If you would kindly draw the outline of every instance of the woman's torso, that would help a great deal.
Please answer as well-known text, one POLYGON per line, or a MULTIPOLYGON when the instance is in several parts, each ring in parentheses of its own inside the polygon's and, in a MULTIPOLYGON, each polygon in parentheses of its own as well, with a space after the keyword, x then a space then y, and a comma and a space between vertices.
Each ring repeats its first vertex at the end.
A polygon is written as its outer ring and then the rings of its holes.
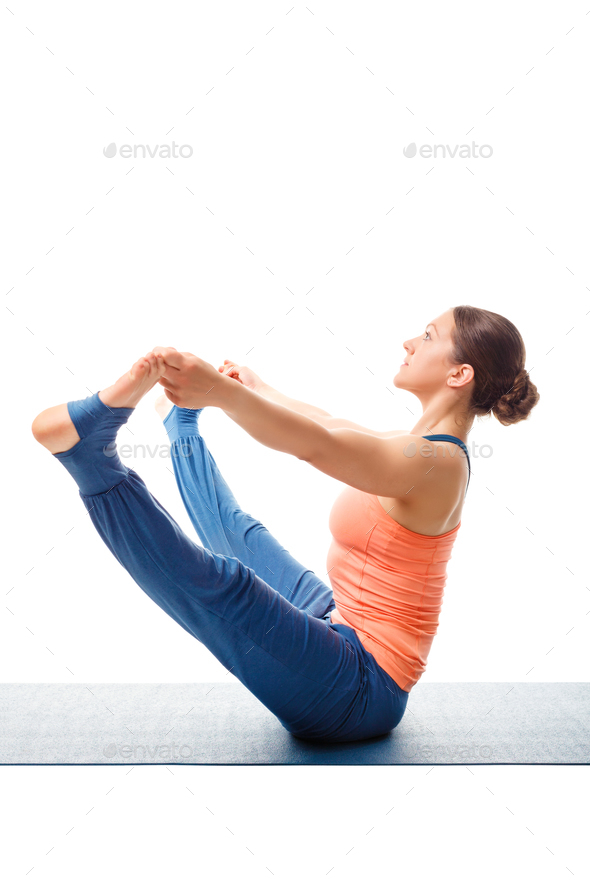
POLYGON ((367 650, 404 691, 410 691, 424 672, 428 655, 437 627, 446 579, 446 568, 460 523, 462 507, 469 476, 468 452, 457 442, 452 443, 447 439, 436 441, 444 444, 453 459, 443 471, 437 471, 437 480, 430 495, 409 495, 404 499, 372 495, 347 486, 334 502, 329 518, 332 541, 327 556, 326 565, 334 593, 335 607, 331 614, 331 623, 352 626, 367 650), (390 518, 392 522, 391 531, 387 524, 390 518))

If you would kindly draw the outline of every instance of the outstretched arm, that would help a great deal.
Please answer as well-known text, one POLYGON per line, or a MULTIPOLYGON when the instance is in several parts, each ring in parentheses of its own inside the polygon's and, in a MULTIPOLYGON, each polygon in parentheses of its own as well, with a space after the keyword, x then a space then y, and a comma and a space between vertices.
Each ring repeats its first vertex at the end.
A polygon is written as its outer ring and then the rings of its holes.
MULTIPOLYGON (((373 495, 401 496, 421 482, 434 467, 423 460, 432 454, 433 445, 412 434, 402 434, 392 439, 380 439, 371 434, 344 428, 330 430, 309 417, 298 414, 282 405, 268 401, 255 392, 218 373, 212 365, 190 353, 180 353, 171 348, 154 348, 153 352, 164 359, 166 370, 159 382, 165 388, 167 397, 180 408, 196 409, 209 405, 219 407, 251 436, 267 447, 290 454, 332 477, 373 495), (422 457, 414 457, 418 452, 422 457)), ((434 477, 447 475, 444 470, 435 472, 434 477)))
POLYGON ((389 438, 407 432, 402 430, 392 431, 376 431, 353 422, 345 418, 334 417, 326 411, 310 404, 290 397, 280 392, 264 381, 249 367, 240 365, 226 358, 223 365, 218 368, 219 373, 230 376, 239 383, 269 400, 284 406, 298 413, 311 418, 330 430, 342 428, 358 430, 380 438, 389 438))
MULTIPOLYGON (((210 364, 191 353, 179 352, 172 348, 155 347, 152 352, 162 357, 166 365, 166 372, 159 380, 170 400, 180 407, 196 409, 209 405, 219 407, 254 438, 266 446, 295 456, 303 460, 309 460, 309 453, 317 450, 319 442, 326 439, 326 431, 347 429, 359 432, 364 436, 385 439, 405 432, 401 431, 376 432, 342 419, 337 419, 327 414, 308 416, 278 402, 272 402, 262 394, 249 389, 226 375, 221 374, 210 364)), ((295 400, 290 400, 294 405, 305 409, 314 408, 295 400)), ((282 397, 276 390, 277 398, 282 397)))

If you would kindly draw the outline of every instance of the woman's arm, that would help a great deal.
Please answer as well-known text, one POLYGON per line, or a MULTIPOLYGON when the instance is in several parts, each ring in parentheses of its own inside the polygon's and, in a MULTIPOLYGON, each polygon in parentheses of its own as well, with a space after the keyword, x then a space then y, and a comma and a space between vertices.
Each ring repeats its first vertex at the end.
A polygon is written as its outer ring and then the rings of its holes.
POLYGON ((379 439, 375 435, 351 429, 328 429, 309 417, 298 414, 282 405, 265 400, 261 395, 228 379, 221 379, 229 382, 215 393, 212 403, 220 408, 252 437, 267 447, 292 455, 330 476, 353 487, 373 495, 401 497, 417 486, 421 489, 427 476, 431 493, 436 497, 443 481, 448 483, 448 470, 439 470, 429 476, 435 465, 422 460, 432 454, 433 445, 412 434, 404 434, 392 439, 379 439))
POLYGON ((180 407, 195 409, 208 405, 217 406, 251 435, 265 445, 307 460, 307 456, 299 452, 307 450, 307 444, 317 442, 318 436, 326 437, 318 431, 344 429, 355 430, 371 437, 385 439, 402 434, 407 431, 377 432, 344 419, 333 418, 329 413, 303 402, 286 397, 265 383, 257 385, 256 390, 247 387, 227 375, 215 370, 213 366, 195 355, 165 347, 157 347, 152 351, 163 358, 166 366, 166 372, 159 380, 170 400, 180 407), (296 440, 296 450, 292 446, 292 433, 306 438, 296 440), (284 426, 277 430, 271 426, 280 421, 284 426), (262 436, 256 432, 257 424, 262 429, 262 436))
POLYGON ((176 351, 172 348, 154 348, 153 353, 164 358, 165 370, 159 379, 169 399, 180 408, 199 409, 208 405, 218 407, 255 439, 267 447, 292 455, 330 476, 371 494, 382 494, 397 497, 408 492, 422 477, 426 466, 421 458, 414 458, 419 443, 421 456, 425 445, 423 439, 412 434, 404 434, 395 439, 378 439, 372 434, 350 429, 327 429, 316 421, 269 400, 215 370, 213 366, 193 354, 176 351))
POLYGON ((328 429, 355 429, 379 438, 389 438, 403 433, 406 431, 386 431, 380 432, 364 427, 345 418, 336 418, 326 411, 305 402, 286 396, 261 379, 253 370, 246 366, 241 366, 226 358, 223 364, 219 366, 218 372, 231 378, 244 386, 269 400, 292 410, 299 414, 309 417, 328 429))

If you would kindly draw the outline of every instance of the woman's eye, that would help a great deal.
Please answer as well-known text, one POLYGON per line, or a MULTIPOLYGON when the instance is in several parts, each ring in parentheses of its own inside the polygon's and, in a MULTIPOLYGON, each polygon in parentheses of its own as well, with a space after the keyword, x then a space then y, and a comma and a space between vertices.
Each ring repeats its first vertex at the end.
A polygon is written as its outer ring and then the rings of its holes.
MULTIPOLYGON (((429 338, 430 336, 430 335, 427 330, 425 333, 426 336, 427 334, 429 338)), ((426 340, 426 338, 422 339, 425 340, 426 340)))

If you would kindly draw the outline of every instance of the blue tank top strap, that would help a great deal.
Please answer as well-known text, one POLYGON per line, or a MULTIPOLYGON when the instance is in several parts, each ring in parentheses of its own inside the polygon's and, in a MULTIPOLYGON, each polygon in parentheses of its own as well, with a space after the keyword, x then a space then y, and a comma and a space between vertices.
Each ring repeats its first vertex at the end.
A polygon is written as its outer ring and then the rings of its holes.
POLYGON ((453 435, 445 434, 430 434, 432 435, 423 436, 422 438, 433 440, 449 441, 458 444, 464 450, 467 457, 469 473, 465 496, 466 496, 470 481, 471 475, 470 459, 467 447, 463 441, 453 435))

